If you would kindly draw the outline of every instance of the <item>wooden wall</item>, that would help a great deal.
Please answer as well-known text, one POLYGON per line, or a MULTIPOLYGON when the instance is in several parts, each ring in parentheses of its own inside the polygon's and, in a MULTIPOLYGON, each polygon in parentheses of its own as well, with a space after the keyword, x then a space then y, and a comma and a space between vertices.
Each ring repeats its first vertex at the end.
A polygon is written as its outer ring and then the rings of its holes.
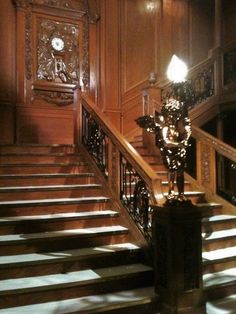
POLYGON ((15 56, 15 42, 16 38, 15 33, 15 9, 13 5, 11 0, 5 0, 1 1, 0 16, 0 82, 0 143, 14 143, 15 113, 16 89, 16 79, 15 56))
POLYGON ((100 12, 101 18, 99 23, 100 43, 100 103, 103 110, 123 134, 128 136, 137 131, 135 119, 143 113, 142 96, 142 90, 150 84, 148 80, 150 72, 156 73, 158 82, 166 81, 166 69, 173 54, 177 54, 181 58, 191 67, 208 57, 209 49, 213 47, 214 35, 214 1, 210 0, 203 1, 195 0, 190 1, 182 0, 105 0, 100 0, 100 12))

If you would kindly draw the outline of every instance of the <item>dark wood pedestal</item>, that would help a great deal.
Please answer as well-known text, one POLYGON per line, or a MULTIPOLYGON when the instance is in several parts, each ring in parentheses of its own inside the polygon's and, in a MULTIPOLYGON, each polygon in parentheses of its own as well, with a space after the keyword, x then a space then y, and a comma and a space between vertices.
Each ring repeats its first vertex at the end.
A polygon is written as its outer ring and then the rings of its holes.
POLYGON ((161 305, 161 314, 201 314, 206 313, 205 306, 202 294, 202 255, 201 226, 201 213, 197 206, 186 205, 155 207, 153 221, 153 235, 155 258, 155 288, 157 293, 160 297, 161 305))

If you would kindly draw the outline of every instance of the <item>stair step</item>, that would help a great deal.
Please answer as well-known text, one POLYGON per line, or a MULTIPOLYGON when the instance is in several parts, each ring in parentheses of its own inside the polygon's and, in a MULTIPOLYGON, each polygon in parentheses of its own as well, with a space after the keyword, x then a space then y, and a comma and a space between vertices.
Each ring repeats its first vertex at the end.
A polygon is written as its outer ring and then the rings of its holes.
POLYGON ((208 234, 204 233, 202 235, 205 242, 210 241, 215 241, 226 238, 236 237, 236 228, 234 228, 232 229, 222 230, 218 231, 214 231, 208 234))
MULTIPOLYGON (((200 191, 185 191, 185 193, 184 193, 186 197, 190 199, 195 203, 202 203, 204 201, 205 193, 200 191)), ((168 193, 166 192, 162 194, 166 197, 168 196, 168 193)), ((176 191, 175 193, 176 197, 178 194, 176 191)))
POLYGON ((224 262, 225 260, 232 259, 236 259, 236 246, 232 246, 234 247, 229 247, 215 250, 203 252, 202 254, 203 258, 204 264, 208 264, 218 262, 224 262))
POLYGON ((0 235, 0 246, 4 245, 22 243, 29 243, 37 241, 50 240, 61 238, 70 238, 93 237, 101 235, 123 233, 128 232, 128 229, 122 226, 118 225, 111 226, 104 226, 100 227, 86 228, 66 230, 60 230, 49 232, 44 232, 24 234, 18 234, 0 235))
POLYGON ((6 201, 7 200, 17 199, 21 200, 34 199, 56 198, 63 197, 67 197, 74 196, 72 197, 91 196, 89 195, 96 196, 100 196, 101 192, 102 184, 68 184, 66 185, 62 185, 28 186, 0 187, 0 201, 2 200, 6 201))
POLYGON ((104 196, 95 196, 97 197, 88 196, 88 197, 68 198, 49 199, 25 200, 5 201, 0 201, 0 210, 3 206, 3 208, 10 207, 17 207, 22 206, 20 207, 31 206, 41 206, 67 204, 78 204, 85 203, 102 202, 106 202, 110 200, 108 197, 104 196))
POLYGON ((33 163, 11 164, 0 164, 0 174, 34 174, 35 172, 44 173, 65 173, 63 172, 77 173, 80 171, 85 172, 83 171, 87 171, 88 165, 86 162, 78 162, 76 163, 33 163))
POLYGON ((97 295, 84 296, 84 297, 58 301, 54 302, 41 303, 17 307, 4 309, 0 310, 0 314, 32 314, 30 313, 39 314, 56 314, 77 313, 81 312, 92 313, 98 312, 103 313, 108 310, 122 309, 136 305, 148 303, 157 298, 154 291, 154 287, 147 287, 143 288, 120 291, 112 293, 97 295))
POLYGON ((24 277, 14 279, 0 280, 0 307, 4 308, 37 303, 39 299, 41 303, 53 301, 69 299, 94 294, 98 291, 101 293, 110 293, 120 291, 124 286, 128 289, 139 288, 152 285, 153 271, 151 267, 141 263, 134 264, 122 264, 118 266, 95 268, 90 268, 78 271, 67 272, 40 276, 24 277))
POLYGON ((94 173, 90 172, 86 172, 82 173, 56 173, 34 174, 18 174, 0 175, 0 186, 6 187, 7 186, 16 186, 14 185, 27 186, 50 185, 55 184, 53 185, 72 184, 84 184, 95 183, 97 180, 94 173))
POLYGON ((11 308, 0 310, 0 314, 32 314, 30 313, 39 314, 52 314, 81 313, 79 312, 94 313, 98 312, 101 313, 105 313, 106 311, 127 309, 127 313, 129 312, 129 308, 133 306, 149 303, 157 298, 154 291, 154 287, 147 287, 143 288, 128 290, 124 290, 112 293, 103 294, 97 295, 92 295, 79 298, 64 300, 53 302, 41 303, 11 308))
POLYGON ((204 274, 203 277, 203 282, 204 288, 210 288, 214 287, 228 284, 232 284, 232 283, 236 284, 236 268, 233 268, 229 269, 219 272, 204 274))
POLYGON ((0 256, 0 269, 12 267, 17 267, 31 265, 40 263, 40 265, 47 263, 55 263, 59 261, 71 261, 79 259, 84 259, 93 256, 99 256, 106 255, 117 252, 126 251, 133 252, 141 249, 139 247, 131 243, 119 243, 117 244, 112 244, 95 247, 82 248, 78 249, 51 252, 22 254, 5 256, 0 256))
POLYGON ((122 265, 109 268, 93 269, 95 270, 90 269, 79 271, 71 272, 63 274, 56 274, 44 276, 37 276, 21 278, 4 280, 0 280, 0 295, 3 296, 7 294, 15 294, 25 292, 31 292, 39 290, 48 289, 48 288, 53 289, 61 288, 64 286, 78 285, 82 285, 86 282, 100 281, 103 279, 108 279, 112 277, 127 276, 131 274, 142 272, 148 272, 152 271, 152 267, 142 264, 134 264, 132 265, 122 265))
POLYGON ((28 222, 33 223, 38 223, 46 221, 57 221, 64 220, 62 221, 73 219, 92 219, 99 218, 97 217, 103 218, 107 216, 111 216, 113 217, 118 216, 118 212, 116 211, 108 210, 105 210, 101 211, 97 211, 83 212, 77 213, 79 212, 67 213, 60 213, 44 215, 19 216, 15 216, 5 217, 0 218, 0 226, 7 224, 26 223, 28 222))
POLYGON ((72 153, 76 152, 79 148, 75 145, 71 144, 63 145, 65 144, 53 144, 49 145, 35 144, 23 144, 17 145, 13 144, 5 145, 7 144, 4 144, 0 145, 0 152, 3 153, 21 153, 19 152, 28 153, 36 152, 47 153, 72 153))
POLYGON ((207 302, 206 305, 207 314, 235 314, 236 312, 236 294, 231 294, 227 296, 227 297, 215 300, 216 301, 207 302))
POLYGON ((20 152, 22 153, 0 153, 0 163, 4 164, 5 163, 17 164, 28 163, 37 163, 35 162, 44 163, 48 163, 57 162, 55 163, 78 162, 81 158, 82 157, 78 154, 72 153, 65 154, 67 153, 51 153, 47 154, 43 153, 26 153, 20 152))

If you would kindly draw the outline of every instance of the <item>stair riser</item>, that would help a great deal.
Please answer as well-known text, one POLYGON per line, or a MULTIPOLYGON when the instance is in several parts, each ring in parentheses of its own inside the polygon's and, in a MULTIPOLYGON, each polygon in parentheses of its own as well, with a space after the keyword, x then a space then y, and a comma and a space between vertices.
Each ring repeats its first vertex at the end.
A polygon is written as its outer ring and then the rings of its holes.
POLYGON ((161 156, 149 156, 143 155, 142 158, 148 163, 161 163, 162 165, 162 160, 161 156))
POLYGON ((104 197, 104 194, 100 188, 89 188, 87 189, 83 189, 59 190, 58 191, 52 190, 46 190, 34 192, 23 191, 21 192, 13 192, 7 193, 0 192, 0 201, 27 200, 49 199, 60 198, 70 198, 94 196, 94 197, 103 195, 104 197))
POLYGON ((107 268, 108 267, 125 264, 139 263, 142 259, 138 252, 134 252, 124 251, 125 252, 108 253, 103 256, 95 257, 86 257, 79 259, 79 258, 66 262, 60 261, 49 263, 38 262, 37 264, 33 265, 29 263, 27 265, 20 267, 15 266, 13 267, 8 267, 7 270, 0 267, 0 280, 18 278, 25 277, 29 277, 33 274, 35 276, 50 275, 50 274, 63 273, 82 270, 86 269, 90 269, 103 268, 105 264, 107 268))
POLYGON ((23 146, 25 145, 19 146, 9 146, 5 145, 7 146, 0 146, 0 153, 8 154, 13 153, 47 153, 45 154, 50 153, 75 153, 79 150, 78 149, 77 147, 69 146, 65 146, 61 145, 57 146, 32 146, 23 146))
POLYGON ((216 231, 225 230, 235 228, 236 222, 236 221, 224 221, 226 222, 212 223, 204 223, 202 226, 203 233, 204 232, 209 233, 216 231))
POLYGON ((88 166, 86 165, 62 165, 58 166, 54 165, 47 166, 39 165, 35 166, 18 166, 14 165, 8 166, 4 166, 0 167, 0 174, 33 174, 37 173, 41 174, 48 173, 75 173, 88 172, 88 166))
POLYGON ((0 177, 0 185, 1 187, 12 186, 29 186, 50 185, 55 185, 82 184, 90 184, 97 183, 97 179, 93 176, 78 176, 76 177, 64 177, 54 178, 50 177, 40 178, 22 178, 2 179, 0 177))
POLYGON ((17 164, 22 163, 66 163, 79 162, 81 158, 79 155, 58 156, 43 155, 41 156, 39 155, 33 156, 29 154, 30 155, 18 155, 14 156, 10 155, 8 156, 1 156, 0 154, 0 164, 9 163, 17 164))
MULTIPOLYGON (((168 192, 168 185, 166 184, 162 184, 162 191, 165 192, 163 193, 168 192)), ((184 188, 186 192, 187 191, 190 191, 190 184, 188 183, 186 183, 184 188)), ((177 187, 175 183, 175 191, 177 191, 177 187)))
POLYGON ((44 252, 53 251, 74 249, 87 247, 94 246, 98 246, 118 243, 122 243, 131 241, 129 234, 125 232, 116 233, 103 235, 99 235, 94 234, 94 236, 88 237, 79 237, 81 236, 73 237, 59 238, 55 239, 39 240, 35 241, 29 240, 24 241, 24 243, 13 244, 7 243, 5 245, 1 244, 0 246, 1 254, 4 255, 11 255, 32 253, 39 252, 44 252))
POLYGON ((23 215, 35 215, 48 214, 59 213, 74 212, 89 211, 98 210, 111 209, 111 205, 109 201, 100 201, 98 202, 91 202, 75 204, 62 204, 46 206, 47 205, 35 206, 13 206, 9 207, 5 206, 0 206, 0 216, 4 217, 16 215, 16 216, 23 215))
POLYGON ((0 235, 14 234, 18 234, 20 233, 25 234, 37 232, 43 232, 61 230, 66 230, 87 227, 85 228, 93 227, 97 227, 101 226, 112 225, 113 223, 118 224, 118 217, 105 217, 101 218, 97 218, 82 220, 70 220, 62 219, 59 223, 58 221, 50 222, 47 219, 43 222, 28 222, 8 225, 4 225, 0 224, 0 235))
MULTIPOLYGON (((236 294, 236 284, 232 284, 228 285, 222 285, 219 287, 212 289, 208 289, 204 291, 204 295, 208 302, 209 301, 219 299, 226 297, 230 295, 236 294)), ((230 313, 232 312, 227 312, 230 313)), ((233 312, 231 313, 233 314, 233 312)))
POLYGON ((153 277, 151 272, 146 272, 144 273, 126 276, 123 278, 118 278, 111 280, 105 280, 100 283, 89 284, 79 285, 71 287, 66 288, 54 289, 47 291, 39 291, 22 293, 18 295, 7 295, 0 298, 0 308, 3 308, 23 305, 36 303, 40 303, 59 300, 79 297, 94 294, 112 292, 122 290, 125 288, 128 289, 147 286, 152 282, 152 277, 153 277))
POLYGON ((203 270, 203 272, 204 274, 209 273, 217 272, 232 268, 236 268, 236 257, 234 260, 228 261, 227 260, 222 262, 215 262, 214 264, 208 265, 204 265, 203 270))
POLYGON ((236 237, 231 237, 233 238, 228 238, 224 239, 224 238, 213 241, 207 241, 207 244, 204 240, 203 243, 203 251, 208 251, 215 250, 223 248, 231 247, 232 246, 236 246, 236 237))

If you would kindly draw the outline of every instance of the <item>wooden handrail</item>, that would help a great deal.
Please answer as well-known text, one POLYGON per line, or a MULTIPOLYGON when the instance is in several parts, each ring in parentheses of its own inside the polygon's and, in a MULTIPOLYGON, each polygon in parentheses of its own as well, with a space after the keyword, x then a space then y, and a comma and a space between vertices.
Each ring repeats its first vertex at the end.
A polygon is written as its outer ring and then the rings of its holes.
POLYGON ((133 147, 121 134, 113 125, 109 120, 92 101, 87 94, 81 94, 81 103, 86 109, 97 121, 107 135, 115 145, 118 150, 124 155, 129 162, 137 171, 142 178, 147 184, 152 192, 152 201, 153 205, 162 204, 163 200, 163 195, 162 191, 161 180, 158 176, 153 170, 143 159, 139 154, 133 147))
POLYGON ((195 139, 199 140, 203 140, 211 146, 216 151, 223 156, 233 161, 234 162, 236 162, 236 149, 220 140, 206 132, 199 128, 193 125, 192 128, 192 134, 195 139))

